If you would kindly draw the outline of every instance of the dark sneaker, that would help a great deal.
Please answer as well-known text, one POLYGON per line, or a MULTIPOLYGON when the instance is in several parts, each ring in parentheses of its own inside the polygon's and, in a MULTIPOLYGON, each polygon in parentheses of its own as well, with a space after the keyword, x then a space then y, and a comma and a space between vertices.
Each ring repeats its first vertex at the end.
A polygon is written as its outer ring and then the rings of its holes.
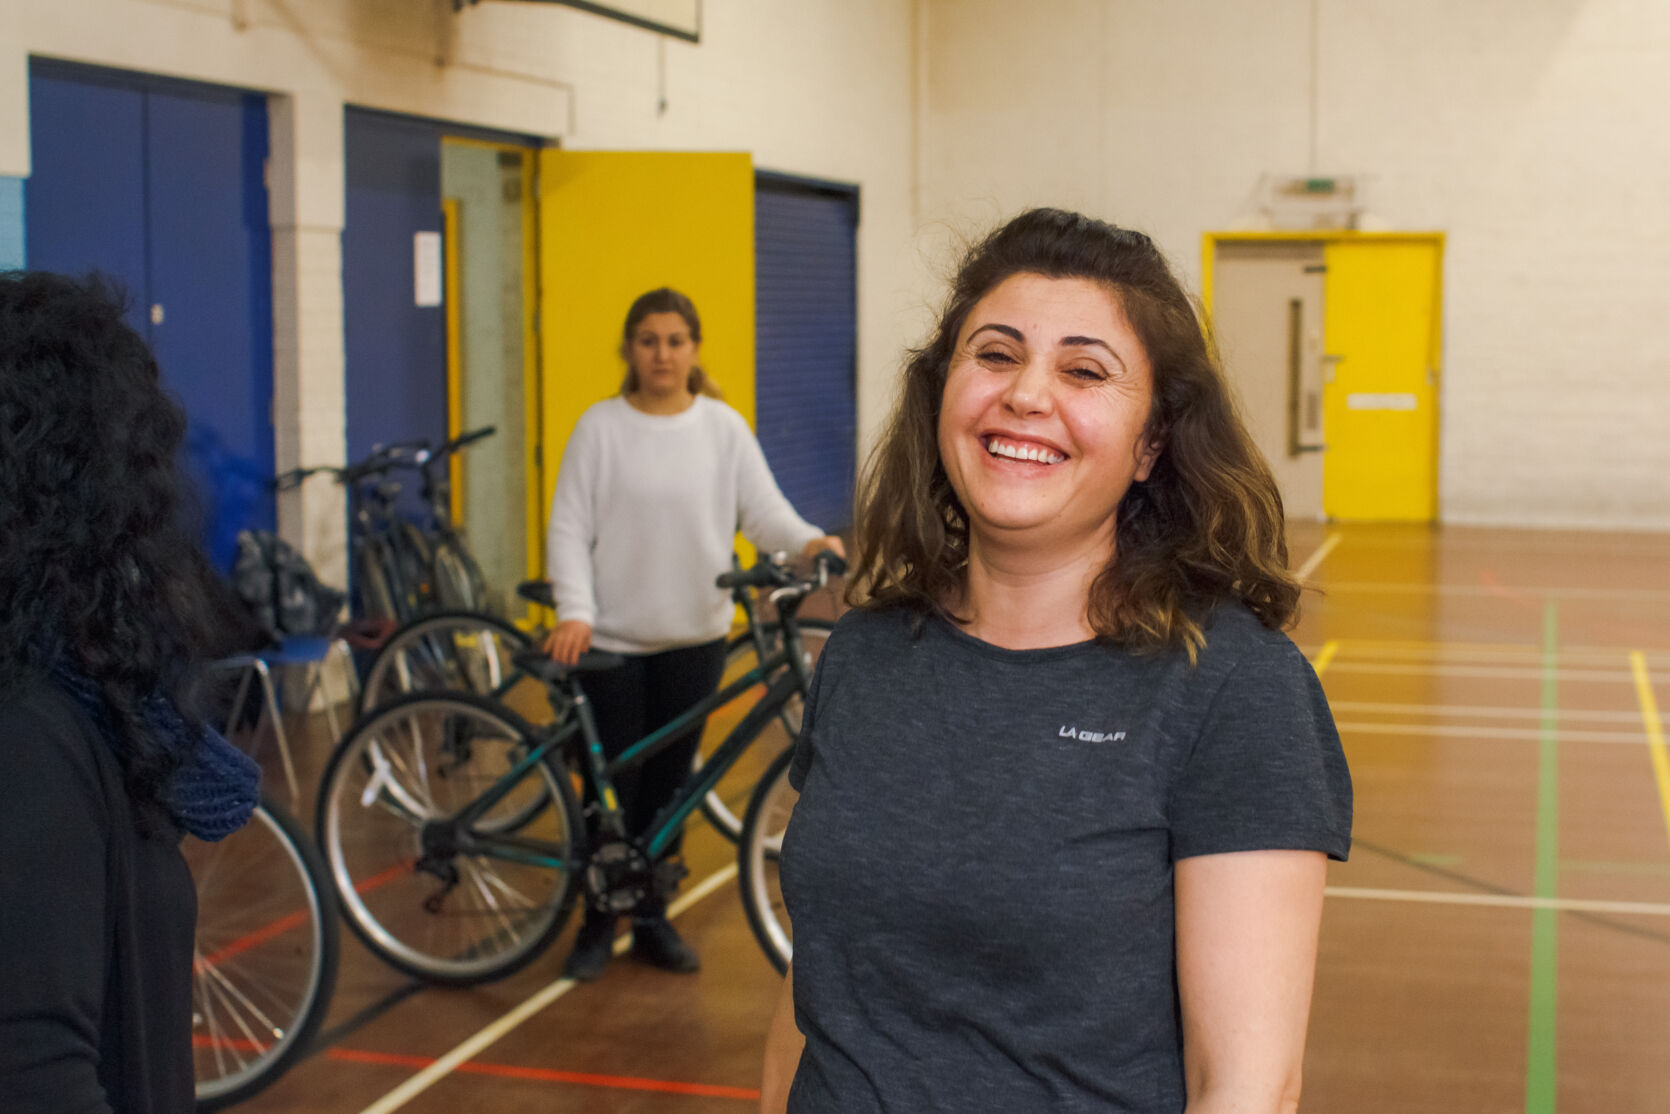
POLYGON ((700 958, 682 939, 664 916, 645 919, 635 919, 633 926, 633 955, 642 961, 659 968, 676 973, 694 973, 700 969, 700 958))
POLYGON ((564 966, 563 975, 578 981, 587 982, 597 979, 603 972, 612 956, 615 930, 615 918, 611 916, 604 917, 588 912, 576 937, 574 947, 564 966))

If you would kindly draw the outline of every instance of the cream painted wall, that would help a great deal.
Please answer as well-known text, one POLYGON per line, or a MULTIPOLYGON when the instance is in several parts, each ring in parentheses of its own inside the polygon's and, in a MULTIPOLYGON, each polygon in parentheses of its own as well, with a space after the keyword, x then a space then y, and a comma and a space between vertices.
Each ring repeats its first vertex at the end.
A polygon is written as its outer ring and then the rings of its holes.
POLYGON ((1670 5, 1646 0, 1280 0, 1253 5, 1235 0, 927 0, 927 66, 921 214, 946 240, 973 233, 1026 205, 1075 206, 1152 233, 1192 281, 1198 281, 1200 233, 1239 221, 1262 172, 1368 174, 1373 213, 1389 228, 1446 231, 1446 372, 1442 394, 1441 515, 1448 522, 1670 528, 1670 351, 1658 334, 1670 308, 1670 132, 1658 120, 1670 96, 1670 5), (1315 18, 1315 163, 1311 162, 1312 13, 1315 18))
MULTIPOLYGON (((868 437, 885 412, 900 351, 920 326, 921 279, 912 216, 915 157, 914 0, 707 0, 699 45, 561 6, 488 0, 454 14, 450 0, 8 0, 0 34, 0 91, 23 93, 31 54, 241 86, 272 94, 272 217, 275 245, 275 430, 278 468, 340 460, 344 451, 340 255, 343 215, 342 106, 352 104, 547 137, 574 149, 747 150, 760 168, 860 184, 863 208, 859 236, 860 428, 868 437)), ((319 483, 280 504, 281 528, 334 578, 343 565, 342 508, 333 486, 319 483)), ((0 175, 27 175, 29 143, 26 99, 0 95, 0 175)))

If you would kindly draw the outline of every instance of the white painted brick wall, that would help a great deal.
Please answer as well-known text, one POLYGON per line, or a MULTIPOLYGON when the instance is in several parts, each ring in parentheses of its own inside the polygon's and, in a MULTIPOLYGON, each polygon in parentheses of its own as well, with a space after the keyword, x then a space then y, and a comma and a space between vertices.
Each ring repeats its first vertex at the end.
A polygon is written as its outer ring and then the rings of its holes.
POLYGON ((1263 171, 1372 174, 1372 209, 1392 227, 1448 232, 1440 514, 1451 522, 1670 529, 1670 350, 1659 334, 1670 313, 1670 130, 1661 121, 1670 96, 1670 4, 1642 0, 1317 0, 1317 162, 1309 161, 1310 0, 1033 0, 928 0, 929 104, 922 215, 966 232, 1030 204, 1070 204, 1151 232, 1188 276, 1198 276, 1201 232, 1233 224, 1263 171))

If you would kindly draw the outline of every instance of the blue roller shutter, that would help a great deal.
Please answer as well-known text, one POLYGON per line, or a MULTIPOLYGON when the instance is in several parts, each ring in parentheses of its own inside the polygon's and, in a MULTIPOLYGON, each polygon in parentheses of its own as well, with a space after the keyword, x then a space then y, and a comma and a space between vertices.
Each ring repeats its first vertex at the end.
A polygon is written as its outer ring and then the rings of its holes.
POLYGON ((756 259, 756 428, 763 451, 782 490, 803 517, 831 532, 849 527, 856 458, 856 232, 859 205, 856 189, 761 174, 757 180, 755 241, 756 259))

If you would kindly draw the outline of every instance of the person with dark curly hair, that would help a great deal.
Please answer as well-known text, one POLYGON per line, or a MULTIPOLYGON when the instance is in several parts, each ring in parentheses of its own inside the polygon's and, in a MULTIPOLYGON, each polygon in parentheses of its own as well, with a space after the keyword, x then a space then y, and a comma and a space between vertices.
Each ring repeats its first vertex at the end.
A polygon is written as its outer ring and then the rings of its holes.
POLYGON ((822 652, 788 780, 801 793, 783 842, 780 881, 794 929, 794 958, 767 1044, 762 1110, 798 1114, 961 1111, 1280 1114, 1296 1108, 1328 859, 1348 854, 1352 808, 1350 776, 1319 680, 1289 638, 1300 588, 1288 570, 1280 493, 1240 420, 1192 303, 1149 237, 1077 214, 1043 208, 1018 215, 968 253, 931 342, 907 361, 901 398, 861 486, 850 604, 822 652))
POLYGON ((258 769, 195 715, 201 666, 217 635, 211 571, 186 524, 177 460, 186 425, 182 411, 161 389, 157 364, 105 284, 40 273, 0 274, 0 849, 0 1109, 12 1114, 52 1111, 183 1114, 195 1109, 190 1005, 196 892, 178 845, 184 832, 212 841, 245 823, 257 801, 258 769))

